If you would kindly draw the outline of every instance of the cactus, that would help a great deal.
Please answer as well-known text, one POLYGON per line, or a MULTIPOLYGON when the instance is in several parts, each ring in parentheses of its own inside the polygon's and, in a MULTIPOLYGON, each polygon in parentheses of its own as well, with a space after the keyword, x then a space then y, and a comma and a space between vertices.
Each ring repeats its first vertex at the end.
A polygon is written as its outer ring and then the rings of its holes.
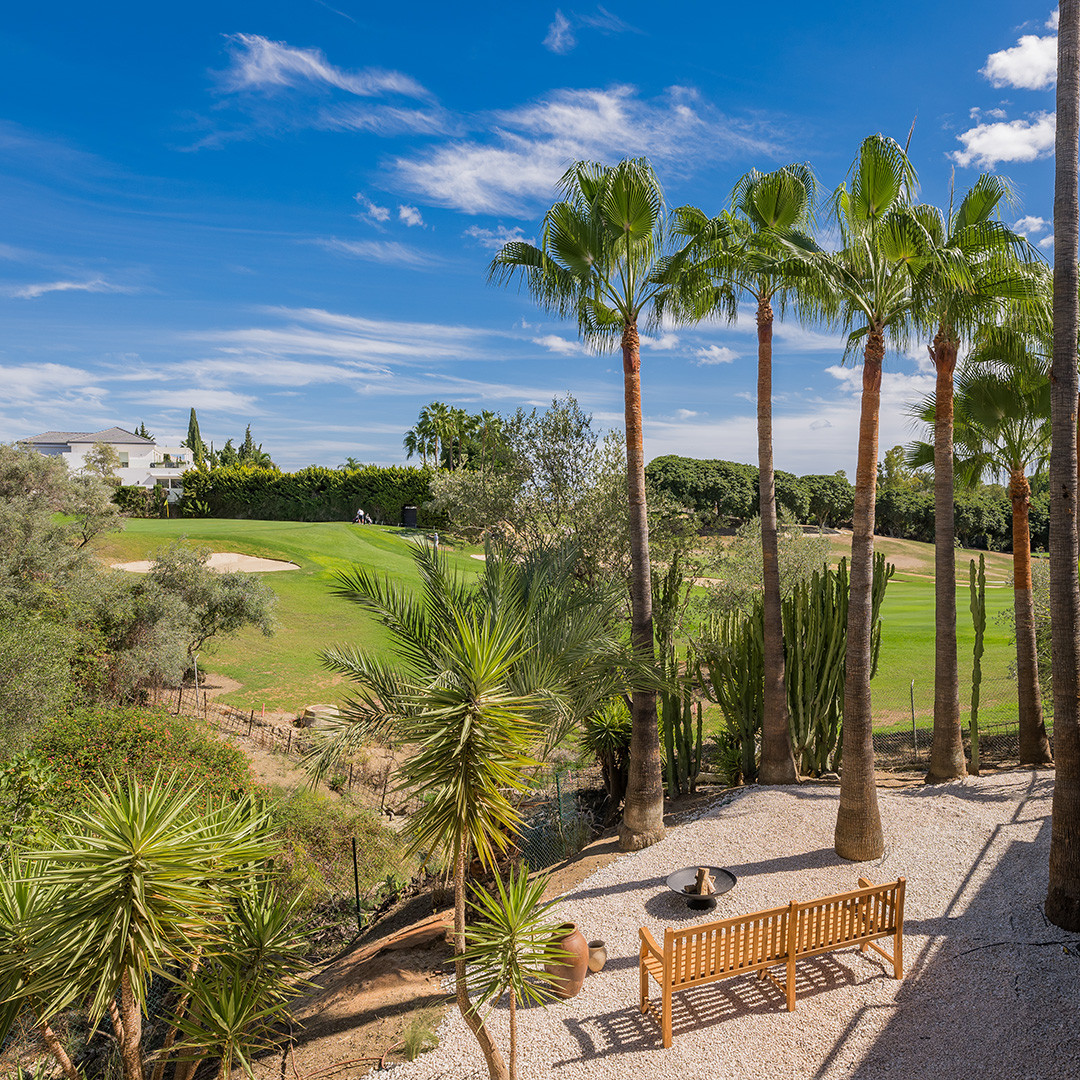
POLYGON ((763 646, 763 613, 759 602, 749 616, 736 612, 730 612, 714 621, 707 642, 702 645, 695 666, 697 681, 706 697, 719 704, 729 728, 739 741, 743 782, 755 781, 757 774, 756 741, 761 729, 763 709, 764 671, 763 646))
MULTIPOLYGON (((839 769, 842 746, 840 738, 842 720, 849 582, 846 557, 835 571, 828 567, 799 583, 782 605, 785 645, 785 681, 788 696, 790 735, 801 774, 814 775, 839 769)), ((896 569, 879 552, 874 559, 872 594, 871 678, 876 673, 881 643, 880 609, 888 582, 896 569)))
POLYGON ((969 563, 970 608, 973 618, 975 637, 973 652, 972 688, 970 721, 971 761, 970 772, 974 775, 979 775, 979 751, 978 712, 982 674, 981 661, 984 650, 984 634, 986 623, 985 592, 986 585, 985 574, 985 557, 980 553, 977 573, 974 558, 969 563))
POLYGON ((703 725, 701 704, 697 703, 697 716, 695 728, 691 679, 680 677, 675 651, 672 649, 665 665, 665 672, 672 683, 671 688, 659 694, 660 725, 664 746, 665 780, 669 797, 674 798, 696 791, 696 782, 701 766, 703 725))

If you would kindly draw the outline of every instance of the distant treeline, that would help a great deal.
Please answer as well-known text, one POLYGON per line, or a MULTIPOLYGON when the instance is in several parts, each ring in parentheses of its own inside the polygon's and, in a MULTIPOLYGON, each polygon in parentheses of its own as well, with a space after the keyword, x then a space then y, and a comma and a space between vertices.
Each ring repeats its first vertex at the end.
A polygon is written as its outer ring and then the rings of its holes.
MULTIPOLYGON (((738 526, 758 514, 758 469, 752 465, 716 460, 703 460, 671 455, 654 459, 646 468, 646 476, 654 487, 668 494, 683 507, 697 512, 705 525, 738 526)), ((800 476, 776 470, 776 503, 796 521, 835 528, 851 525, 855 487, 841 474, 800 476)), ((997 485, 984 485, 971 492, 958 492, 955 501, 955 537, 962 546, 1003 551, 1011 551, 1011 503, 1005 490, 997 485)), ((904 486, 885 486, 877 494, 875 531, 881 535, 927 542, 934 541, 934 491, 904 486)), ((1030 524, 1033 549, 1048 547, 1048 496, 1044 493, 1031 497, 1030 524)))
MULTIPOLYGON (((362 509, 378 523, 400 525, 404 506, 422 507, 430 498, 430 470, 411 467, 368 467, 334 469, 312 466, 294 473, 281 472, 275 469, 231 466, 223 468, 189 470, 183 474, 184 493, 181 510, 191 516, 272 520, 309 521, 352 520, 358 509, 362 509)), ((432 525, 439 522, 429 521, 421 508, 419 524, 432 525)))

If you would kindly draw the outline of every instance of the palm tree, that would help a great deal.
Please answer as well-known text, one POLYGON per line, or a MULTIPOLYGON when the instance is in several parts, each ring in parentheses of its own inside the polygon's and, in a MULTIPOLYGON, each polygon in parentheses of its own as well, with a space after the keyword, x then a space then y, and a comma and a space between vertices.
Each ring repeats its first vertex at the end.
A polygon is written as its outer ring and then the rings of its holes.
POLYGON ((489 410, 483 410, 477 419, 481 438, 480 472, 484 472, 487 448, 489 439, 493 440, 494 449, 494 440, 498 439, 502 431, 503 423, 501 417, 489 410))
MULTIPOLYGON (((642 429, 639 320, 657 324, 665 312, 675 319, 703 317, 713 297, 704 273, 695 267, 686 249, 674 252, 662 188, 648 161, 634 158, 609 167, 592 161, 572 164, 559 183, 563 197, 546 214, 541 248, 524 242, 509 242, 494 256, 489 277, 502 285, 518 278, 541 306, 560 316, 577 318, 580 333, 595 347, 622 346, 631 568, 631 636, 640 663, 650 665, 654 659, 650 562, 642 429)), ((663 795, 655 690, 638 684, 632 694, 633 731, 627 793, 619 844, 625 851, 643 848, 663 838, 663 795)))
MULTIPOLYGON (((1025 367, 990 365, 977 347, 958 376, 953 414, 957 472, 964 481, 973 486, 988 472, 1008 475, 1013 525, 1014 607, 1017 659, 1020 747, 1019 761, 1023 765, 1045 765, 1052 761, 1043 718, 1037 659, 1034 605, 1032 592, 1029 517, 1030 491, 1028 472, 1040 472, 1045 466, 1050 446, 1050 387, 1044 371, 1034 363, 1025 367)), ((921 442, 913 447, 910 459, 914 465, 936 464, 936 447, 921 442)), ((917 414, 925 422, 934 423, 939 414, 933 394, 924 401, 917 414)))
POLYGON ((848 351, 863 343, 862 394, 853 522, 842 740, 841 796, 835 832, 835 849, 838 855, 858 862, 879 857, 885 849, 875 785, 870 688, 874 527, 881 377, 887 332, 894 341, 904 342, 911 313, 911 276, 906 265, 918 249, 915 239, 921 228, 909 212, 916 176, 903 149, 893 140, 879 134, 864 139, 850 173, 850 189, 843 183, 833 195, 834 215, 841 234, 842 250, 820 261, 838 295, 841 321, 849 331, 848 351))
POLYGON ((1007 181, 984 173, 956 208, 944 213, 926 203, 913 208, 912 215, 923 230, 911 236, 921 250, 907 263, 914 273, 915 305, 933 338, 928 350, 936 371, 934 434, 935 528, 935 690, 933 742, 927 782, 937 782, 966 775, 960 720, 957 654, 953 456, 953 380, 961 340, 1001 314, 1007 301, 1028 298, 1032 280, 1017 263, 1028 258, 1030 249, 1025 240, 994 218, 1000 203, 1012 196, 1007 181))
POLYGON ((531 754, 544 742, 552 742, 614 691, 625 658, 613 631, 614 593, 589 590, 575 578, 573 549, 535 554, 516 563, 489 550, 483 578, 475 590, 449 571, 445 559, 429 548, 417 548, 414 557, 422 585, 418 596, 358 565, 338 573, 336 592, 375 613, 387 628, 401 663, 391 668, 380 656, 342 646, 323 653, 327 666, 351 680, 356 691, 306 759, 309 767, 318 774, 382 729, 392 730, 397 740, 420 748, 399 770, 400 783, 428 798, 422 810, 410 819, 412 849, 445 854, 454 872, 456 997, 460 1011, 479 1042, 492 1080, 506 1080, 507 1072, 501 1054, 469 996, 465 958, 465 870, 474 855, 490 868, 522 824, 511 796, 530 787, 529 772, 540 764, 531 754))
POLYGON ((730 302, 729 293, 746 294, 756 305, 758 344, 757 420, 759 473, 759 506, 762 544, 765 677, 759 783, 790 784, 798 781, 789 728, 785 682, 772 433, 772 332, 775 302, 782 312, 788 299, 796 299, 804 315, 820 314, 825 289, 821 274, 807 254, 819 251, 805 231, 812 226, 816 181, 808 165, 793 164, 766 175, 753 170, 738 181, 731 195, 731 210, 710 221, 695 207, 676 210, 677 231, 705 247, 709 266, 723 288, 721 295, 725 308, 730 302))
POLYGON ((1078 324, 1078 234, 1080 227, 1078 200, 1078 153, 1080 130, 1080 0, 1061 0, 1059 7, 1056 154, 1054 218, 1053 364, 1051 385, 1052 445, 1050 468, 1050 560, 1055 749, 1057 761, 1053 800, 1048 892, 1044 910, 1050 922, 1069 930, 1080 930, 1080 579, 1078 575, 1077 498, 1078 494, 1076 433, 1078 382, 1076 355, 1078 324))

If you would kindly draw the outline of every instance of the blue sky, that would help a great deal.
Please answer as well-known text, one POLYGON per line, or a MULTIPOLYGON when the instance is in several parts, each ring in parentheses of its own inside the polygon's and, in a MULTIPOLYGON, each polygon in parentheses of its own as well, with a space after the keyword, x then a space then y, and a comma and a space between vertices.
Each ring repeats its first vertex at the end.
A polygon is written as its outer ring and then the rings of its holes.
MULTIPOLYGON (((539 312, 525 296, 485 284, 492 251, 508 237, 534 238, 558 177, 572 159, 650 155, 673 206, 691 202, 715 214, 746 170, 808 160, 827 189, 841 182, 862 137, 877 130, 903 141, 917 116, 911 149, 926 201, 947 202, 952 171, 959 192, 989 168, 1014 180, 1019 204, 1005 214, 1050 256, 1056 12, 1019 2, 804 5, 674 4, 539 5, 410 3, 399 8, 337 0, 91 5, 42 1, 7 11, 0 33, 0 441, 57 429, 87 430, 145 422, 160 440, 182 436, 195 405, 206 441, 242 437, 246 424, 281 466, 402 461, 401 436, 430 400, 508 413, 572 391, 603 427, 622 425, 621 366, 615 356, 585 353, 572 326, 539 312)), ((642 349, 646 451, 754 461, 756 350, 751 318, 735 324, 662 329, 642 349)), ((854 470, 860 369, 841 366, 842 340, 824 328, 777 325, 775 355, 776 465, 798 473, 854 470)), ((903 406, 932 388, 923 346, 888 358, 883 389, 882 448, 911 437, 903 406)))

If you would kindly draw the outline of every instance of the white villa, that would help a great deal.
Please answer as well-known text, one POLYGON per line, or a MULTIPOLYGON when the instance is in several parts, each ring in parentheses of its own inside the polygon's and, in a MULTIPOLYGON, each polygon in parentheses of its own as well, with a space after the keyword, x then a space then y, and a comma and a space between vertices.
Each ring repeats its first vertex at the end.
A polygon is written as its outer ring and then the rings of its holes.
POLYGON ((116 472, 122 484, 151 488, 156 486, 165 488, 170 502, 176 502, 182 494, 181 473, 192 465, 190 452, 186 447, 158 445, 153 439, 143 438, 117 426, 94 433, 50 431, 19 441, 47 456, 62 456, 73 473, 83 467, 86 454, 96 442, 111 444, 117 452, 120 460, 120 467, 116 472))

